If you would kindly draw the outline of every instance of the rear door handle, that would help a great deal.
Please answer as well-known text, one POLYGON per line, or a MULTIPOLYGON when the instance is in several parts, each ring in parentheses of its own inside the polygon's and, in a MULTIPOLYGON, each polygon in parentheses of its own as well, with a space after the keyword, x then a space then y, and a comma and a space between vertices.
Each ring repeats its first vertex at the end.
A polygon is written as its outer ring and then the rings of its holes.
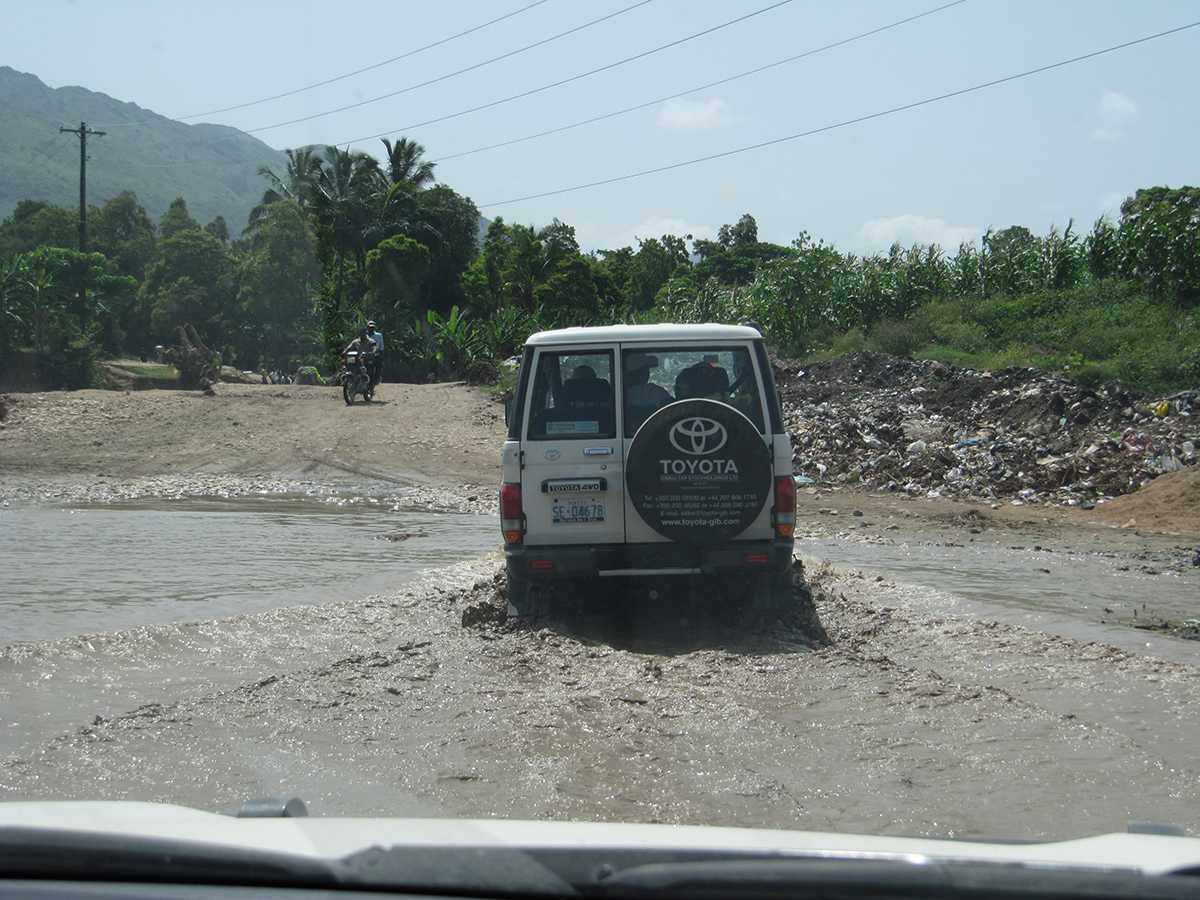
POLYGON ((613 449, 609 447, 589 447, 583 449, 583 454, 586 456, 603 456, 612 455, 613 449))

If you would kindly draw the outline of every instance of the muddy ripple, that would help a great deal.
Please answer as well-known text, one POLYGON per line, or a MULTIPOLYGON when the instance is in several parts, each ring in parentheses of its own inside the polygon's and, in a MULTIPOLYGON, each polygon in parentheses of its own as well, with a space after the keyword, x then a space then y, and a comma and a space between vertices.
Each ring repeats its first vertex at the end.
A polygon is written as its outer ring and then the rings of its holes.
POLYGON ((264 654, 240 682, 172 699, 150 696, 0 765, 0 797, 161 799, 225 811, 250 796, 289 794, 305 797, 316 814, 422 814, 673 822, 965 836, 1052 837, 1121 829, 1133 818, 1200 826, 1200 786, 1194 750, 1200 731, 1200 668, 962 614, 938 594, 829 568, 813 574, 814 608, 830 641, 818 641, 789 619, 759 635, 711 628, 706 641, 679 636, 699 627, 696 611, 675 610, 671 633, 643 634, 631 645, 614 644, 568 620, 531 628, 499 619, 498 563, 493 557, 369 603, 254 619, 261 640, 284 628, 296 654, 264 654))

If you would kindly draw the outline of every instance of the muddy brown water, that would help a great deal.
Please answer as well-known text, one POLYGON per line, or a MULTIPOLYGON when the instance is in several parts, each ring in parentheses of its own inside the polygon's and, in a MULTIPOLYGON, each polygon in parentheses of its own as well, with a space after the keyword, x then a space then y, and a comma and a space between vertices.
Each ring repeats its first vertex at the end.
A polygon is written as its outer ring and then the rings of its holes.
POLYGON ((151 499, 73 506, 18 506, 0 510, 0 632, 0 755, 100 714, 112 714, 141 700, 172 700, 189 690, 232 684, 252 676, 257 646, 275 646, 281 635, 222 628, 221 621, 239 621, 263 611, 318 604, 391 590, 427 571, 478 555, 497 542, 497 524, 490 516, 392 507, 375 497, 273 495, 264 497, 151 499), (204 632, 220 634, 209 639, 196 637, 204 632))
POLYGON ((0 643, 46 640, 84 633, 103 633, 179 621, 211 619, 278 607, 320 603, 343 594, 363 595, 390 589, 418 572, 480 554, 498 542, 498 525, 489 516, 393 509, 375 497, 276 496, 265 497, 162 499, 61 507, 17 507, 0 511, 0 557, 10 562, 0 569, 0 643))
POLYGON ((934 590, 959 614, 1011 623, 1084 641, 1099 641, 1129 650, 1183 662, 1200 662, 1200 643, 1162 636, 1136 627, 1138 622, 1185 621, 1200 617, 1200 569, 1165 572, 1148 565, 1150 573, 1133 569, 1125 556, 1107 556, 1075 548, 1054 550, 1036 545, 1014 547, 999 543, 958 544, 925 539, 890 541, 865 541, 834 537, 801 539, 797 550, 807 559, 934 590))
MULTIPOLYGON (((841 571, 821 579, 818 608, 832 643, 813 646, 791 621, 751 634, 663 608, 636 623, 653 630, 630 642, 570 618, 541 629, 461 626, 464 609, 496 599, 490 584, 499 564, 490 520, 484 517, 486 542, 443 557, 467 561, 394 575, 385 593, 353 580, 310 584, 309 605, 265 604, 220 618, 170 615, 151 623, 0 646, 0 797, 147 799, 226 810, 250 796, 297 794, 319 814, 434 814, 682 822, 918 834, 1043 837, 1122 829, 1132 819, 1200 826, 1200 778, 1194 748, 1200 741, 1200 646, 1102 622, 1096 591, 1123 591, 1129 604, 1154 600, 1183 612, 1195 578, 1118 572, 1128 562, 1074 549, 1045 564, 1043 552, 992 544, 978 549, 914 535, 882 541, 812 534, 799 543, 812 571, 826 557, 841 571)), ((381 513, 308 506, 328 540, 389 519, 381 513)), ((382 543, 375 563, 418 546, 410 540, 382 543)))

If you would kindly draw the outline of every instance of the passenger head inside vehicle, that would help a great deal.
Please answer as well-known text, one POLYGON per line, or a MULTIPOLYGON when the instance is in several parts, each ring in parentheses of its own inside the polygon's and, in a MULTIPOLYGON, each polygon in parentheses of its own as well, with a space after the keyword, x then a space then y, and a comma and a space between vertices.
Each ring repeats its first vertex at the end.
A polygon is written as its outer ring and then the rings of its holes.
POLYGON ((658 365, 657 358, 644 354, 630 354, 626 359, 626 377, 625 382, 627 386, 643 385, 648 381, 652 369, 658 365))
POLYGON ((575 407, 590 407, 610 404, 609 392, 610 388, 608 381, 597 377, 595 369, 588 365, 579 365, 574 368, 572 375, 563 385, 563 394, 567 405, 575 407))
POLYGON ((700 361, 684 369, 677 378, 675 384, 675 395, 677 399, 709 398, 714 399, 723 399, 728 395, 730 384, 727 370, 719 365, 719 356, 715 354, 704 354, 700 361))

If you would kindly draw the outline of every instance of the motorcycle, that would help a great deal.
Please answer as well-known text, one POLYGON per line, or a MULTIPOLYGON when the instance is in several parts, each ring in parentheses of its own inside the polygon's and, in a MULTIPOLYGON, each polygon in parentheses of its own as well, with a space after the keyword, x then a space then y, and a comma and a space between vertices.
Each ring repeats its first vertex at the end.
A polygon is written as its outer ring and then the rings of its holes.
POLYGON ((368 357, 358 351, 350 350, 345 353, 345 359, 343 367, 338 376, 341 386, 344 400, 347 405, 352 405, 356 395, 361 394, 365 402, 370 402, 373 397, 374 386, 370 375, 368 357))

